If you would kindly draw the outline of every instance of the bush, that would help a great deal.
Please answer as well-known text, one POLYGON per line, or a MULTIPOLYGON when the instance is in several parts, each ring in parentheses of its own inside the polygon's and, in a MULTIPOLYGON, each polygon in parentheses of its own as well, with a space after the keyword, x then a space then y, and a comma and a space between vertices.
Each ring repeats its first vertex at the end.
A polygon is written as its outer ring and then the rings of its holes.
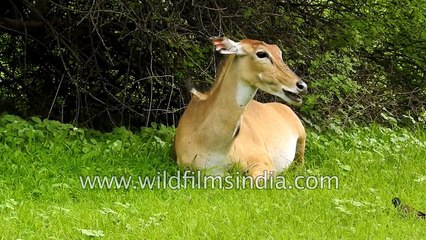
MULTIPOLYGON (((369 1, 356 2, 345 0, 331 1, 325 0, 305 1, 295 0, 274 2, 264 1, 163 1, 105 1, 88 3, 75 1, 24 0, 7 2, 0 16, 0 106, 8 112, 27 118, 34 116, 46 117, 64 122, 106 130, 119 126, 149 126, 152 121, 175 126, 189 99, 185 82, 191 81, 199 89, 208 89, 213 80, 216 58, 208 41, 209 36, 226 35, 234 39, 253 38, 277 44, 281 47, 286 63, 308 82, 310 93, 305 100, 305 105, 300 111, 306 119, 317 124, 336 119, 343 123, 355 121, 382 122, 381 113, 387 112, 403 123, 403 115, 411 116, 416 122, 424 112, 426 57, 423 53, 426 40, 424 10, 426 6, 423 1, 401 1, 397 2, 369 1)), ((261 101, 271 101, 273 97, 259 95, 261 101)))

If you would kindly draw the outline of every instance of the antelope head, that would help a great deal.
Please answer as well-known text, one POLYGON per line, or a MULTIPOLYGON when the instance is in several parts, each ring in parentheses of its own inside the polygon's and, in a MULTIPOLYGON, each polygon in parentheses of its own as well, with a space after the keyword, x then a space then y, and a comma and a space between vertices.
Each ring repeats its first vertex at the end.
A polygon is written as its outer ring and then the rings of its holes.
POLYGON ((223 54, 235 54, 234 64, 236 62, 239 72, 240 80, 254 87, 281 98, 289 104, 298 105, 302 103, 301 95, 307 93, 307 85, 284 63, 281 51, 277 45, 272 45, 261 41, 246 39, 239 42, 235 42, 225 37, 211 39, 216 48, 216 50, 223 54))

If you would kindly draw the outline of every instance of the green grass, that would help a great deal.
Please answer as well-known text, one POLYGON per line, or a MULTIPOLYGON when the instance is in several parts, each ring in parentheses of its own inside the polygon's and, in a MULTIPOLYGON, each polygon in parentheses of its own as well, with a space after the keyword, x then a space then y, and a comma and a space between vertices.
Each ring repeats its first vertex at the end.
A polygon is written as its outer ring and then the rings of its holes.
POLYGON ((160 125, 133 133, 121 128, 109 133, 78 129, 70 125, 34 118, 28 122, 14 116, 5 115, 0 118, 0 217, 1 221, 0 236, 5 239, 87 239, 98 236, 102 239, 163 239, 200 238, 225 239, 229 238, 266 239, 420 239, 425 238, 426 221, 398 213, 391 203, 392 197, 399 196, 404 202, 426 211, 426 132, 421 130, 413 131, 398 128, 392 129, 378 126, 345 128, 333 127, 322 133, 309 130, 307 147, 306 164, 303 169, 289 169, 284 175, 289 182, 299 176, 339 176, 339 189, 289 190, 237 190, 159 189, 153 190, 143 189, 82 189, 78 176, 155 176, 157 172, 166 170, 171 176, 179 170, 170 157, 171 140, 174 130, 160 125))

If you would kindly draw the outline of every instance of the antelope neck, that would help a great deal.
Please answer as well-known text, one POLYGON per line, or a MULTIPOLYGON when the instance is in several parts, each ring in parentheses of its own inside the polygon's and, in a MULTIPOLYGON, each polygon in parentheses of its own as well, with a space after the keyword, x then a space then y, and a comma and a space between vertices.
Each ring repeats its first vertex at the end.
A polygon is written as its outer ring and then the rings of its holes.
POLYGON ((222 135, 226 139, 232 139, 236 128, 238 128, 241 123, 241 117, 248 103, 254 96, 257 90, 258 89, 243 81, 240 77, 242 71, 244 71, 239 63, 237 58, 233 57, 227 60, 231 63, 226 63, 220 74, 215 87, 213 88, 207 101, 212 101, 208 104, 213 107, 210 110, 210 120, 214 122, 220 132, 216 132, 216 135, 222 135))

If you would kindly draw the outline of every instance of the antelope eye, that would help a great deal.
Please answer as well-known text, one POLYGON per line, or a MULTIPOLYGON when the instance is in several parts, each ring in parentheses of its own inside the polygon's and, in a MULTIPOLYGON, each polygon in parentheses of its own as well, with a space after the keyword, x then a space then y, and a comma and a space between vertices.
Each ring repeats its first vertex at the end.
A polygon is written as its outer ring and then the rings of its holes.
POLYGON ((268 54, 267 53, 263 51, 260 51, 256 53, 256 56, 259 58, 267 58, 268 56, 268 54))

